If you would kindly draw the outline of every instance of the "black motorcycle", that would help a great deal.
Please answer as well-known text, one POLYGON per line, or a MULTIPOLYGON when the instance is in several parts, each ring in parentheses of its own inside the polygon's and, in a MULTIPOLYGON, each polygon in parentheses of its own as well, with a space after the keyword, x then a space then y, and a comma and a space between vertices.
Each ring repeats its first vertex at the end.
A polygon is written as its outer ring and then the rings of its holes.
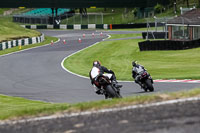
POLYGON ((107 76, 101 75, 102 76, 98 76, 96 81, 94 82, 96 86, 99 86, 99 88, 103 89, 101 90, 105 96, 105 99, 110 98, 122 98, 122 96, 120 94, 120 90, 115 87, 115 85, 107 76))
POLYGON ((141 88, 145 90, 146 93, 148 90, 152 92, 153 90, 154 92, 153 81, 153 80, 149 73, 147 71, 143 71, 139 73, 140 77, 140 81, 142 85, 141 84, 141 88))

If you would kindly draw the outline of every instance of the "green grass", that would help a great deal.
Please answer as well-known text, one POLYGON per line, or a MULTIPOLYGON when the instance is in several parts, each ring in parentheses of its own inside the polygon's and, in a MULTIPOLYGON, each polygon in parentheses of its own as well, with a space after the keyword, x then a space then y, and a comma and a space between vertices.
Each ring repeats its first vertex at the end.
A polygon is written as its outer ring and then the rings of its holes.
POLYGON ((150 103, 169 100, 173 99, 186 98, 191 97, 200 96, 200 89, 192 89, 194 90, 176 92, 170 93, 159 93, 151 95, 143 95, 131 96, 120 99, 104 100, 99 101, 85 102, 74 104, 56 104, 37 101, 28 100, 23 98, 0 95, 0 109, 1 107, 0 114, 0 120, 11 119, 11 120, 16 119, 26 118, 38 116, 50 115, 52 114, 66 112, 66 113, 73 112, 87 111, 108 108, 117 107, 121 107, 129 105, 133 105, 150 103))
POLYGON ((142 34, 140 33, 136 33, 138 34, 117 34, 113 36, 112 36, 108 39, 114 39, 123 38, 136 37, 142 37, 142 34))
POLYGON ((26 49, 35 47, 40 46, 47 44, 49 44, 51 41, 52 39, 54 42, 58 40, 58 38, 54 37, 45 36, 45 40, 43 42, 35 44, 25 45, 27 46, 22 46, 22 47, 20 50, 19 47, 15 47, 3 50, 0 51, 0 55, 2 55, 14 52, 26 49))
POLYGON ((43 115, 47 114, 51 114, 56 112, 57 111, 65 110, 70 106, 67 104, 55 104, 38 101, 33 101, 22 98, 16 97, 12 97, 8 96, 0 95, 0 120, 8 119, 12 118, 12 119, 16 117, 22 117, 31 116, 39 114, 43 114, 43 115))
POLYGON ((0 42, 5 41, 11 40, 19 38, 23 38, 32 37, 39 36, 40 34, 39 32, 34 30, 26 29, 15 23, 13 23, 10 17, 0 17, 0 42))
MULTIPOLYGON (((131 76, 132 65, 131 64, 133 60, 137 60, 141 64, 148 70, 154 79, 200 79, 200 53, 199 55, 200 48, 192 49, 188 50, 170 51, 152 51, 140 52, 138 46, 138 42, 145 40, 140 39, 134 39, 132 40, 105 41, 78 53, 72 56, 64 61, 64 66, 71 71, 78 74, 82 75, 87 76, 92 66, 92 62, 95 60, 100 60, 103 65, 111 69, 116 73, 117 79, 124 80, 133 80, 131 76)), ((114 36, 119 36, 117 35, 111 35, 114 36)))
POLYGON ((9 10, 11 8, 0 8, 0 14, 1 16, 4 12, 5 11, 9 10))
POLYGON ((70 108, 68 108, 68 111, 73 111, 78 112, 76 111, 94 110, 102 109, 106 108, 119 107, 141 104, 145 104, 150 103, 164 101, 168 100, 184 98, 193 97, 199 97, 200 95, 200 89, 192 89, 194 90, 184 91, 175 92, 167 93, 160 93, 149 95, 141 95, 125 97, 121 99, 103 100, 99 101, 87 102, 75 104, 70 106, 70 108))

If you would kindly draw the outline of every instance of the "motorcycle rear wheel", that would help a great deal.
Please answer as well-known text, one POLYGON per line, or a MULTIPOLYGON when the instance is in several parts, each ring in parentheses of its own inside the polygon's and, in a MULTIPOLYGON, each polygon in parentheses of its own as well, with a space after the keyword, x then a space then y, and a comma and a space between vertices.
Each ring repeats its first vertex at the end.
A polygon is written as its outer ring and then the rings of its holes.
POLYGON ((111 85, 108 85, 106 88, 106 92, 109 96, 111 98, 121 98, 121 95, 117 93, 111 85))
POLYGON ((147 90, 148 88, 150 92, 153 92, 154 90, 154 88, 150 79, 147 79, 145 82, 147 86, 147 90))

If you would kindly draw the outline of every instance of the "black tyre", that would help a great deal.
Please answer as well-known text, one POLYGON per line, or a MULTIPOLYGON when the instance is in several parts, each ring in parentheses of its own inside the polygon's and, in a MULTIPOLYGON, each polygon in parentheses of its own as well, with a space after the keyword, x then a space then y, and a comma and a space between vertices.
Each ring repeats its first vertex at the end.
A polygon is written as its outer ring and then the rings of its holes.
POLYGON ((111 98, 120 98, 122 96, 120 95, 115 91, 111 85, 108 85, 106 88, 106 92, 109 96, 111 98))
POLYGON ((121 92, 117 92, 118 98, 122 98, 122 97, 120 93, 121 92))
POLYGON ((145 82, 147 86, 147 90, 148 88, 150 92, 151 90, 151 92, 154 91, 154 88, 150 79, 147 79, 145 82))

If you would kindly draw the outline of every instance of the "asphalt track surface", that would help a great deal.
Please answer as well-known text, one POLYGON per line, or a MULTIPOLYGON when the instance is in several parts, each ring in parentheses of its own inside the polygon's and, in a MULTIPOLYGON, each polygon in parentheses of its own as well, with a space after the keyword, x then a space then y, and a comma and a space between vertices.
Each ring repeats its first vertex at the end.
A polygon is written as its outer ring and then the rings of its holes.
MULTIPOLYGON (((59 42, 54 44, 28 50, 0 57, 0 93, 5 95, 23 97, 28 99, 59 103, 74 103, 78 102, 99 100, 104 99, 104 96, 95 94, 89 80, 79 77, 67 72, 61 67, 61 63, 64 58, 77 51, 101 41, 107 37, 106 33, 107 34, 119 34, 136 33, 140 32, 122 31, 112 31, 114 32, 107 31, 103 31, 103 36, 99 36, 101 31, 84 30, 44 30, 40 31, 46 35, 53 36, 60 38, 62 40, 59 42), (78 42, 78 38, 83 38, 81 43, 78 42), (63 39, 67 40, 65 45, 62 41, 63 39), (83 34, 87 34, 85 38, 82 37, 83 34), (92 37, 92 33, 95 33, 95 37, 92 37)), ((139 86, 134 83, 128 82, 122 82, 123 87, 121 91, 122 96, 126 96, 144 94, 150 94, 160 92, 169 92, 183 90, 187 90, 200 87, 199 83, 154 83, 155 92, 149 93, 145 93, 141 90, 139 86)))

